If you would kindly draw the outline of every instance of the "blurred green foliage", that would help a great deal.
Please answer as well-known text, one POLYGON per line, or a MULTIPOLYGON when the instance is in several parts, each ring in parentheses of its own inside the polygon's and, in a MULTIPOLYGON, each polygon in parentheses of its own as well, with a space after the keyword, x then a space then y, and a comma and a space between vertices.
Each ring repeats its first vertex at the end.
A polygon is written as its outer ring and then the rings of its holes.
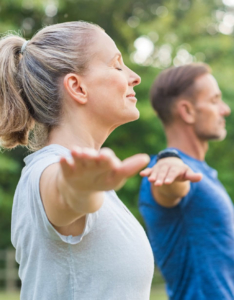
POLYGON ((10 243, 10 228, 11 216, 12 196, 19 177, 20 169, 20 165, 16 159, 11 158, 6 155, 1 154, 0 157, 0 228, 1 236, 0 247, 8 247, 10 243))
MULTIPOLYGON (((162 126, 152 110, 149 101, 149 89, 156 76, 163 68, 191 61, 204 61, 210 65, 223 93, 223 99, 234 109, 233 99, 234 89, 233 81, 234 77, 234 44, 232 31, 234 25, 233 8, 224 5, 221 0, 155 0, 44 0, 0 0, 0 33, 4 34, 8 30, 20 32, 27 40, 43 26, 61 22, 83 20, 99 24, 113 39, 122 53, 125 63, 142 77, 142 84, 135 88, 137 93, 138 105, 141 115, 140 119, 132 123, 126 124, 115 130, 107 140, 105 146, 111 147, 121 159, 140 152, 151 154, 155 153, 164 148, 166 144, 162 126), (140 37, 145 37, 153 46, 153 50, 145 59, 140 61, 135 58, 137 47, 135 41, 140 37)), ((10 152, 0 153, 0 249, 10 246, 10 219, 13 194, 23 166, 23 157, 29 152, 20 147, 10 152)), ((228 135, 224 142, 212 142, 206 158, 208 163, 219 171, 219 176, 230 195, 234 200, 234 190, 233 179, 234 161, 232 154, 234 147, 234 118, 231 114, 227 121, 228 135)), ((128 180, 127 184, 118 192, 119 196, 141 222, 137 206, 140 175, 128 180)))

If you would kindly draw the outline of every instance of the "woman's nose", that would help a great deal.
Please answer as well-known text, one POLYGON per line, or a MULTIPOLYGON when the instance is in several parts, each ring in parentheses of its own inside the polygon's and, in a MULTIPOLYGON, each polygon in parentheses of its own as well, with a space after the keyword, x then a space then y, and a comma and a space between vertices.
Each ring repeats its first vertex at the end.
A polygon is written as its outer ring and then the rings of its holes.
POLYGON ((133 86, 139 85, 141 82, 141 77, 137 74, 131 70, 130 70, 131 72, 129 80, 130 85, 133 86))

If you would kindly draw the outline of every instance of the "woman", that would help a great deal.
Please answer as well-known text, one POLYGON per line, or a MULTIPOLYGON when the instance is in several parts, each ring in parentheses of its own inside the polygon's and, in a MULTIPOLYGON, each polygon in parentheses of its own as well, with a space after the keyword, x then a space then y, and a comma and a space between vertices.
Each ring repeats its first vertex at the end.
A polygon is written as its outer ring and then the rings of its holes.
POLYGON ((153 258, 150 246, 141 226, 112 190, 122 186, 127 178, 133 175, 147 164, 149 156, 142 154, 136 155, 121 162, 110 149, 100 149, 103 143, 111 132, 120 125, 137 119, 139 115, 136 105, 134 86, 140 83, 140 77, 125 66, 120 53, 112 39, 98 26, 83 22, 72 22, 50 26, 41 30, 28 42, 17 36, 7 36, 0 41, 0 135, 3 148, 13 148, 19 145, 26 145, 37 151, 25 158, 25 167, 15 193, 12 216, 12 242, 16 250, 16 259, 20 266, 19 275, 22 281, 21 300, 66 300, 70 299, 95 300, 115 299, 120 300, 148 300, 153 272, 153 258))

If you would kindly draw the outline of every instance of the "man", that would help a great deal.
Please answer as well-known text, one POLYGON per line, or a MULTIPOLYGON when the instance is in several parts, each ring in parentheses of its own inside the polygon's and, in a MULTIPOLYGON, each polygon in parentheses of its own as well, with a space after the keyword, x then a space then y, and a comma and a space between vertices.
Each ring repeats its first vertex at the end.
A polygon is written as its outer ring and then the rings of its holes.
POLYGON ((191 64, 183 66, 171 68, 162 72, 153 85, 151 92, 152 105, 163 123, 167 140, 167 149, 152 158, 149 167, 140 174, 144 176, 140 192, 140 211, 145 221, 156 263, 165 279, 168 295, 171 300, 208 300, 234 299, 234 209, 230 198, 217 177, 217 172, 206 164, 205 159, 209 140, 223 140, 226 135, 225 122, 224 118, 230 114, 230 108, 222 101, 220 89, 215 79, 211 74, 208 66, 204 64, 191 64), (197 177, 192 180, 188 175, 192 170, 202 174, 202 179, 197 177))

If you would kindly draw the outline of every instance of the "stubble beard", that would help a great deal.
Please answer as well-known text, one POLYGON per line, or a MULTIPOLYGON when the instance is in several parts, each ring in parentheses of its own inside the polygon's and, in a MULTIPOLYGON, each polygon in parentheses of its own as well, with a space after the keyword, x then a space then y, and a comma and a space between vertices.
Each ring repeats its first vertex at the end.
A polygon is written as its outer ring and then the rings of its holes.
POLYGON ((199 133, 197 131, 197 136, 198 136, 200 140, 207 141, 207 142, 212 141, 223 141, 226 137, 227 133, 226 129, 223 129, 222 132, 218 133, 208 133, 207 131, 207 133, 201 130, 199 133))

